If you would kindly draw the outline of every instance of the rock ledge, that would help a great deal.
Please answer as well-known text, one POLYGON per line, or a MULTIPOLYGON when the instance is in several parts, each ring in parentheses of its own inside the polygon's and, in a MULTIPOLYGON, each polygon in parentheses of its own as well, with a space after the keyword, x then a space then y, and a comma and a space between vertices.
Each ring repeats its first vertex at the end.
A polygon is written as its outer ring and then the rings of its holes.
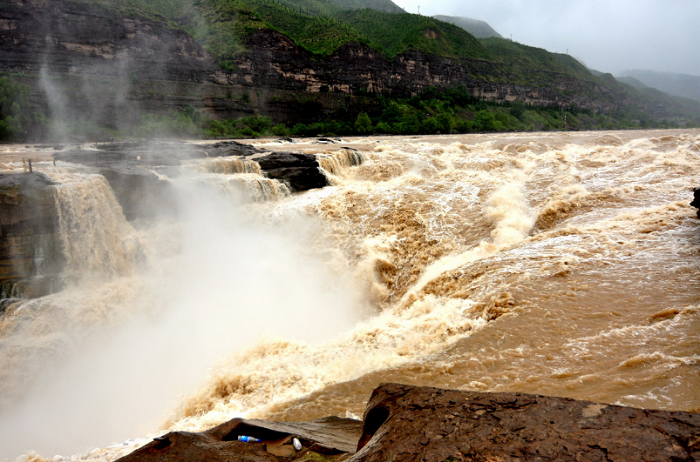
POLYGON ((405 461, 553 461, 557 460, 596 461, 700 461, 700 414, 695 413, 637 409, 562 398, 514 393, 480 393, 393 384, 384 384, 374 390, 364 414, 363 422, 332 417, 311 422, 285 423, 235 419, 202 433, 170 432, 118 461, 129 462, 212 460, 225 462, 244 461, 278 461, 345 460, 354 462, 405 461), (260 443, 242 443, 236 438, 243 434, 261 439, 260 443), (295 450, 290 442, 296 436, 304 445, 300 451, 295 450))

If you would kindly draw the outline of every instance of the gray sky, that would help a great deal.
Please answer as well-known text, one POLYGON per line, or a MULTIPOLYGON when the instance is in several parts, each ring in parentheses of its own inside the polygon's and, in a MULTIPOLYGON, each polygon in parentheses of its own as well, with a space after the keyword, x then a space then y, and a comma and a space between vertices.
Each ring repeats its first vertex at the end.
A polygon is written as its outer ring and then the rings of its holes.
POLYGON ((592 68, 616 74, 629 69, 647 69, 682 73, 700 76, 700 0, 453 0, 392 0, 408 12, 417 13, 419 5, 421 15, 440 14, 469 17, 486 21, 505 38, 512 36, 514 41, 563 53, 568 49, 570 54, 592 68))

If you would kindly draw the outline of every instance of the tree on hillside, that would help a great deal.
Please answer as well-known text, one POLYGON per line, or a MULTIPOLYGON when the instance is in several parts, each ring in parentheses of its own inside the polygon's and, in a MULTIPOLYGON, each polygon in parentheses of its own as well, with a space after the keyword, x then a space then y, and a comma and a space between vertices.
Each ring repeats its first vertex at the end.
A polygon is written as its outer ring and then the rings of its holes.
POLYGON ((19 138, 23 133, 29 118, 27 110, 28 106, 29 86, 14 82, 10 77, 0 77, 0 141, 7 141, 19 138))
POLYGON ((372 122, 368 114, 362 111, 357 117, 356 122, 355 120, 354 126, 357 132, 361 134, 367 134, 371 132, 373 127, 372 126, 372 122))

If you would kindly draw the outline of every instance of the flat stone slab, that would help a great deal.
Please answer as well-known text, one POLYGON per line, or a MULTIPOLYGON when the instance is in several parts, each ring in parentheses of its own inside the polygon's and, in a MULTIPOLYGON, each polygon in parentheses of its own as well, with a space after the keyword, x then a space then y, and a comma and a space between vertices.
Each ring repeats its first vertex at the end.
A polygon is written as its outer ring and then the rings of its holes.
POLYGON ((236 418, 202 433, 180 432, 170 432, 119 460, 119 462, 198 461, 233 462, 237 461, 268 462, 286 460, 334 460, 348 453, 354 453, 361 433, 362 422, 358 420, 330 417, 308 422, 271 422, 236 418), (260 442, 246 442, 238 441, 238 436, 247 436, 257 438, 260 442), (297 438, 303 447, 299 450, 294 448, 292 438, 297 438))
POLYGON ((384 383, 372 393, 362 421, 332 417, 310 422, 270 422, 259 420, 234 419, 202 433, 172 432, 161 436, 118 462, 185 462, 203 460, 219 462, 254 461, 339 461, 356 462, 415 461, 438 462, 467 461, 493 462, 522 461, 700 461, 700 414, 695 413, 637 409, 562 398, 515 393, 481 393, 384 383), (247 443, 237 440, 242 435, 258 438, 261 442, 247 443), (303 446, 301 450, 293 448, 292 437, 298 438, 303 446))
POLYGON ((385 383, 374 391, 365 411, 363 433, 359 443, 359 451, 350 460, 354 462, 385 461, 531 461, 700 461, 700 413, 647 410, 562 398, 513 393, 478 393, 385 383))

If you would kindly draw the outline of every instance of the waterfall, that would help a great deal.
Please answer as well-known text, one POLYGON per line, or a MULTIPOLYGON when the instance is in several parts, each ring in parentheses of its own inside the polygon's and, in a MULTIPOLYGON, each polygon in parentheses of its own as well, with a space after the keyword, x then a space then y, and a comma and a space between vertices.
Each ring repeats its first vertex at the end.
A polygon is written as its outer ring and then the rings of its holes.
POLYGON ((55 201, 59 222, 59 235, 66 261, 66 271, 72 277, 87 275, 106 278, 129 273, 132 263, 137 257, 140 251, 138 243, 133 240, 134 230, 124 217, 121 207, 103 176, 95 174, 74 173, 61 175, 60 182, 55 188, 55 201))

